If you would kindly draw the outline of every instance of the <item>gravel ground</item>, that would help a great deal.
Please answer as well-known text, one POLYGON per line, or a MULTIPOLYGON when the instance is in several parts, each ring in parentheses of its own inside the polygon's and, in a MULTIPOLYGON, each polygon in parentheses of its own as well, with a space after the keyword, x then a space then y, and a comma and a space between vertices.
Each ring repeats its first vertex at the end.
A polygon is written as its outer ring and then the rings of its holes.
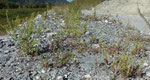
MULTIPOLYGON (((150 0, 108 0, 104 1, 103 3, 101 3, 95 7, 94 7, 96 10, 96 14, 99 15, 112 15, 114 17, 118 16, 116 17, 119 18, 124 25, 127 25, 129 23, 131 25, 133 26, 131 27, 137 28, 140 32, 144 34, 148 34, 150 33, 149 24, 147 24, 143 18, 144 17, 141 17, 138 11, 138 7, 139 8, 141 13, 143 14, 147 21, 150 21, 150 7, 149 9, 150 0)), ((90 10, 83 10, 83 13, 86 14, 92 14, 94 11, 94 9, 90 10)))
MULTIPOLYGON (((50 65, 50 66, 46 68, 42 66, 42 62, 40 60, 40 56, 36 56, 32 58, 30 56, 26 55, 20 55, 20 50, 16 48, 16 45, 10 35, 6 35, 4 36, 0 36, 0 80, 51 80, 111 80, 112 73, 109 68, 107 69, 104 63, 103 59, 102 54, 98 54, 97 57, 98 62, 98 66, 96 66, 95 61, 95 55, 91 54, 86 53, 88 52, 83 52, 84 56, 78 55, 76 51, 71 52, 76 55, 75 57, 77 61, 78 65, 77 67, 74 65, 64 66, 60 68, 54 67, 50 65)), ((131 34, 140 33, 137 29, 131 30, 127 30, 126 27, 117 22, 116 23, 110 22, 102 18, 102 16, 97 16, 98 20, 90 20, 90 22, 86 22, 86 15, 83 14, 81 17, 84 19, 80 21, 83 23, 87 23, 87 30, 85 34, 83 35, 88 36, 96 35, 97 41, 91 46, 94 47, 94 48, 98 46, 98 41, 100 36, 103 36, 103 41, 107 41, 109 46, 117 43, 120 40, 124 41, 123 40, 126 38, 122 35, 125 31, 129 36, 131 34)), ((48 16, 44 22, 44 27, 40 37, 39 40, 42 43, 39 43, 39 47, 41 47, 41 51, 44 51, 44 47, 48 44, 50 44, 51 36, 49 35, 60 29, 60 27, 64 26, 64 21, 61 15, 56 15, 56 13, 52 10, 48 12, 48 16), (49 30, 47 31, 49 32, 44 32, 45 29, 49 30)), ((142 73, 145 74, 144 77, 140 78, 132 78, 137 80, 145 78, 145 79, 150 80, 150 60, 149 56, 145 56, 147 57, 144 57, 144 63, 142 66, 142 73)), ((48 55, 48 62, 52 64, 52 53, 48 51, 39 55, 44 56, 48 55)), ((41 21, 41 15, 39 15, 35 20, 36 24, 35 25, 39 26, 41 21)), ((150 48, 148 43, 146 46, 146 54, 149 55, 150 53, 150 48)), ((85 41, 89 42, 90 40, 91 39, 85 37, 85 41)), ((109 56, 108 58, 109 62, 112 62, 112 58, 109 56)), ((135 40, 131 41, 130 42, 132 47, 134 41, 135 40)), ((118 77, 117 80, 121 80, 124 78, 118 77)), ((110 65, 107 66, 110 67, 110 65)), ((130 80, 130 78, 127 79, 130 80)))

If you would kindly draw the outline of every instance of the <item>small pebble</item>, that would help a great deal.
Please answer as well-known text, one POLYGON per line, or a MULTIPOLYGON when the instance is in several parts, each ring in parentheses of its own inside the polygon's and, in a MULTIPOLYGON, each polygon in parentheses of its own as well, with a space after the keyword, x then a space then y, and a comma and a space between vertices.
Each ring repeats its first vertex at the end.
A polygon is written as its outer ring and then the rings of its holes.
POLYGON ((149 76, 150 78, 150 72, 148 72, 147 71, 146 76, 149 76))
POLYGON ((108 20, 105 20, 105 23, 108 23, 108 20))
POLYGON ((92 77, 90 76, 92 75, 88 74, 84 76, 85 78, 90 79, 92 77))
POLYGON ((47 33, 47 36, 51 37, 52 36, 56 35, 56 33, 47 33))
POLYGON ((58 80, 63 79, 63 77, 62 76, 58 76, 57 79, 58 80))
POLYGON ((94 49, 99 48, 99 44, 94 44, 93 43, 92 48, 96 48, 94 49))
POLYGON ((148 63, 146 62, 142 65, 147 66, 148 66, 148 63))
POLYGON ((36 79, 39 80, 40 78, 39 74, 37 77, 36 75, 36 79))
POLYGON ((46 72, 43 68, 41 72, 44 73, 46 72))
POLYGON ((66 74, 63 76, 66 78, 68 78, 68 75, 66 74))

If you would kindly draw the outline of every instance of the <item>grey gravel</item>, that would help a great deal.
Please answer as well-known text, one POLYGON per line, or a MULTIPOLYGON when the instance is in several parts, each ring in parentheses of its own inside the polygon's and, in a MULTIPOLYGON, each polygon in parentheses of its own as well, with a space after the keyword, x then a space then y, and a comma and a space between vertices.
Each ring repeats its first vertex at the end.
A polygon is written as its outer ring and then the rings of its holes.
MULTIPOLYGON (((72 51, 78 63, 77 67, 73 64, 69 66, 64 66, 61 68, 57 68, 50 66, 52 67, 45 68, 42 66, 42 62, 40 60, 40 56, 35 56, 34 58, 33 56, 34 60, 33 62, 29 55, 20 55, 20 50, 16 48, 17 45, 9 35, 4 35, 6 36, 0 36, 0 80, 2 79, 7 80, 39 80, 43 79, 48 80, 88 80, 87 77, 90 80, 111 80, 111 76, 113 76, 110 71, 111 70, 105 68, 105 66, 102 54, 97 54, 96 59, 97 57, 98 67, 95 63, 95 55, 91 52, 92 53, 83 52, 84 56, 79 55, 76 51, 72 51)), ((112 45, 117 43, 120 40, 124 41, 124 37, 122 37, 122 31, 126 30, 127 33, 134 33, 133 31, 129 31, 125 29, 126 27, 121 25, 117 23, 116 24, 112 23, 106 23, 104 20, 100 21, 94 21, 87 22, 81 19, 81 23, 87 23, 87 30, 83 36, 84 38, 80 41, 90 43, 90 39, 87 36, 91 37, 92 35, 96 35, 96 41, 90 46, 93 48, 98 48, 99 46, 99 39, 101 36, 103 37, 102 42, 107 42, 108 45, 112 45)), ((50 36, 50 34, 54 34, 55 32, 60 30, 61 27, 64 27, 62 15, 57 15, 57 17, 56 18, 56 13, 52 10, 48 12, 48 16, 44 22, 44 27, 39 38, 38 37, 38 42, 39 43, 34 46, 38 46, 41 53, 40 55, 43 56, 48 55, 48 60, 51 64, 52 62, 52 55, 50 51, 46 51, 45 47, 50 44, 50 41, 52 41, 52 36, 50 36), (44 31, 47 30, 47 32, 44 31)), ((37 28, 40 24, 42 15, 39 15, 38 17, 34 19, 36 23, 37 28)), ((143 69, 143 73, 147 73, 148 76, 149 74, 150 68, 145 69, 144 65, 142 68, 143 69)), ((113 60, 109 55, 107 60, 111 63, 113 60)), ((146 60, 148 65, 150 65, 149 59, 148 57, 144 59, 146 60)), ((146 54, 150 54, 150 50, 148 46, 147 49, 146 54)), ((85 15, 81 15, 81 17, 85 18, 86 16, 85 15)), ((150 79, 149 77, 146 79, 150 79)), ((110 67, 110 66, 111 65, 107 66, 110 67)), ((133 42, 132 40, 131 43, 133 42)), ((120 44, 123 45, 125 44, 120 44)))

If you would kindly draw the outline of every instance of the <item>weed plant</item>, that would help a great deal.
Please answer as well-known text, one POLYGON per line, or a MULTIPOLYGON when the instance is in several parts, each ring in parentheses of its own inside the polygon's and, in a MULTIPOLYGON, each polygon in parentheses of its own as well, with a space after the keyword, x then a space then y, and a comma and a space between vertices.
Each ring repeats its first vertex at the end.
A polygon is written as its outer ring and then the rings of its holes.
POLYGON ((83 42, 81 42, 81 40, 83 36, 83 35, 86 31, 86 24, 84 24, 80 23, 80 19, 79 12, 76 12, 76 11, 72 9, 66 8, 63 14, 64 18, 64 20, 65 26, 63 27, 62 28, 60 32, 59 30, 55 36, 53 36, 53 41, 51 41, 50 47, 50 51, 53 52, 54 56, 53 54, 54 65, 57 66, 62 66, 71 61, 72 61, 73 54, 71 53, 73 50, 77 50, 78 53, 82 53, 82 50, 83 52, 86 46, 87 48, 87 44, 83 42), (65 58, 60 58, 63 57, 65 58))
POLYGON ((60 52, 56 53, 57 54, 53 55, 53 66, 56 67, 61 67, 67 65, 67 63, 71 63, 73 57, 71 53, 72 52, 67 52, 59 53, 60 52))
MULTIPOLYGON (((90 0, 83 0, 84 4, 80 4, 83 2, 79 2, 78 0, 66 6, 63 12, 65 27, 62 27, 62 30, 57 32, 57 34, 53 36, 52 35, 53 40, 50 45, 50 52, 52 52, 53 53, 52 58, 53 62, 53 66, 60 67, 67 65, 69 63, 71 63, 74 57, 74 55, 72 52, 73 50, 77 50, 78 53, 82 53, 82 51, 86 51, 89 50, 96 39, 96 36, 92 36, 90 42, 91 45, 90 46, 86 43, 81 41, 85 32, 86 32, 86 24, 81 24, 80 21, 80 13, 81 9, 86 8, 89 6, 94 6, 98 2, 103 0, 98 0, 94 1, 90 0)), ((109 65, 109 61, 108 59, 109 55, 111 55, 114 61, 112 61, 111 66, 111 71, 115 73, 113 74, 117 74, 117 71, 123 77, 127 78, 128 77, 136 76, 136 75, 140 76, 141 74, 141 66, 143 62, 143 60, 144 52, 143 52, 140 64, 139 65, 136 61, 137 58, 133 56, 139 55, 139 54, 143 49, 143 47, 137 43, 135 44, 135 48, 132 49, 134 50, 129 51, 129 40, 127 40, 125 44, 125 48, 123 48, 120 52, 120 46, 119 44, 120 42, 117 43, 117 45, 113 45, 109 47, 107 46, 106 42, 103 43, 101 38, 100 38, 98 51, 96 50, 98 49, 92 49, 93 54, 94 52, 95 58, 95 64, 98 65, 97 59, 97 55, 96 53, 100 52, 102 53, 105 64, 105 65, 109 65)), ((18 26, 20 25, 20 20, 17 16, 17 18, 14 22, 14 24, 10 22, 9 17, 8 19, 8 15, 6 12, 7 17, 8 27, 9 30, 7 30, 10 35, 12 35, 12 36, 14 40, 22 51, 27 54, 34 55, 35 55, 36 52, 37 54, 38 48, 34 45, 38 43, 37 39, 39 36, 43 26, 44 16, 43 16, 41 25, 39 26, 41 27, 35 27, 35 22, 33 21, 34 15, 33 13, 30 19, 30 21, 28 21, 25 27, 18 26), (17 30, 19 34, 19 35, 16 36, 16 29, 13 29, 13 26, 17 26, 17 30)), ((46 57, 46 62, 44 62, 42 57, 40 57, 42 65, 46 67, 49 65, 47 58, 49 57, 46 57)), ((75 64, 77 67, 77 64, 76 60, 72 63, 75 64)))
MULTIPOLYGON (((135 49, 128 51, 128 49, 129 41, 127 40, 125 44, 125 48, 123 48, 119 56, 119 58, 115 53, 114 58, 114 60, 111 64, 111 71, 115 73, 113 74, 117 74, 117 72, 119 72, 121 76, 125 78, 129 77, 138 76, 136 75, 140 76, 141 75, 140 71, 141 73, 141 66, 143 62, 143 60, 144 52, 143 52, 141 60, 142 61, 138 64, 136 61, 137 58, 133 56, 132 55, 132 51, 135 49)), ((141 45, 136 45, 139 46, 141 45)))
POLYGON ((76 47, 80 45, 83 45, 83 43, 80 43, 81 38, 82 40, 82 35, 85 33, 86 29, 86 24, 81 24, 79 20, 79 14, 73 13, 76 11, 72 10, 67 10, 67 8, 65 14, 64 12, 64 17, 65 27, 63 27, 62 31, 57 32, 57 36, 54 37, 54 39, 51 44, 50 50, 53 50, 57 48, 58 50, 58 47, 61 51, 63 47, 64 48, 68 46, 69 47, 75 48, 76 47))
POLYGON ((67 8, 64 14, 65 26, 64 30, 66 31, 64 32, 72 36, 76 36, 76 37, 80 38, 82 34, 86 31, 86 24, 81 24, 79 20, 79 16, 80 18, 79 14, 80 16, 79 12, 75 12, 77 11, 70 9, 72 10, 67 10, 67 8))
POLYGON ((37 49, 39 48, 35 47, 35 43, 36 45, 38 41, 37 40, 37 39, 39 36, 43 26, 44 16, 42 19, 41 25, 39 27, 35 27, 35 22, 33 20, 35 14, 33 13, 31 16, 30 20, 28 21, 27 21, 28 19, 26 18, 27 24, 26 22, 25 26, 21 25, 20 27, 20 20, 17 16, 17 19, 13 22, 15 23, 11 23, 8 17, 8 15, 6 12, 7 20, 8 24, 9 22, 8 26, 7 33, 11 35, 14 41, 15 41, 19 48, 20 49, 25 53, 31 55, 35 55, 36 52, 37 54, 37 49), (15 29, 12 27, 16 26, 16 29, 15 29), (19 34, 16 34, 17 31, 19 34))
POLYGON ((14 23, 11 21, 13 21, 16 20, 16 16, 19 16, 21 24, 22 23, 26 22, 25 21, 25 18, 28 17, 30 17, 33 12, 37 13, 38 12, 42 13, 47 10, 45 9, 47 8, 31 8, 33 9, 27 8, 28 9, 23 8, 21 9, 0 9, 0 35, 4 35, 8 33, 7 32, 6 29, 8 25, 6 24, 8 24, 7 21, 6 17, 7 17, 5 13, 6 13, 7 10, 8 12, 8 16, 11 23, 12 22, 12 24, 14 23))
POLYGON ((40 57, 40 60, 43 67, 49 67, 50 63, 49 65, 48 59, 48 55, 47 55, 43 58, 42 54, 40 57))
MULTIPOLYGON (((146 43, 139 41, 141 42, 136 41, 134 45, 134 49, 131 51, 132 55, 136 56, 137 57, 141 57, 143 55, 141 53, 145 52, 144 44, 146 43)), ((145 55, 145 54, 144 53, 144 55, 145 55)))
MULTIPOLYGON (((108 59, 108 56, 111 56, 113 60, 111 63, 110 71, 111 70, 116 76, 119 73, 123 78, 134 77, 138 76, 141 77, 141 72, 142 68, 141 67, 143 63, 143 58, 145 55, 144 43, 142 42, 138 42, 137 40, 134 44, 134 47, 132 48, 130 48, 129 44, 130 39, 127 39, 124 44, 125 47, 121 47, 123 48, 121 50, 120 41, 115 45, 110 45, 110 47, 105 43, 107 42, 102 43, 102 38, 100 38, 99 41, 99 52, 103 55, 103 59, 106 66, 107 68, 109 64, 110 63, 108 59), (136 60, 138 59, 142 60, 139 62, 136 60)), ((98 54, 95 54, 95 63, 97 66, 97 59, 96 55, 98 54)))

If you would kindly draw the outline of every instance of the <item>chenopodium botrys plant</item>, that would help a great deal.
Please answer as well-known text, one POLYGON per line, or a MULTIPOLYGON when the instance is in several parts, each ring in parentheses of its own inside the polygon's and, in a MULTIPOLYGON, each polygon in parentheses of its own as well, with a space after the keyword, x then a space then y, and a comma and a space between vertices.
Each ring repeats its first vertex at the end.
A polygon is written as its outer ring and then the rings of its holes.
POLYGON ((7 32, 12 36, 13 39, 16 43, 19 48, 20 49, 25 53, 31 55, 35 55, 36 52, 37 54, 38 48, 39 47, 34 45, 37 44, 38 41, 37 40, 40 35, 41 31, 42 31, 44 19, 45 19, 43 15, 42 16, 42 20, 40 24, 40 26, 35 26, 35 21, 33 19, 35 15, 33 12, 29 20, 26 18, 26 20, 27 22, 23 25, 20 26, 20 20, 21 19, 17 18, 16 19, 13 24, 13 25, 10 23, 8 18, 7 16, 7 20, 9 24, 9 28, 12 28, 13 26, 17 26, 16 29, 13 29, 10 31, 7 32), (18 32, 18 34, 15 33, 18 32))

